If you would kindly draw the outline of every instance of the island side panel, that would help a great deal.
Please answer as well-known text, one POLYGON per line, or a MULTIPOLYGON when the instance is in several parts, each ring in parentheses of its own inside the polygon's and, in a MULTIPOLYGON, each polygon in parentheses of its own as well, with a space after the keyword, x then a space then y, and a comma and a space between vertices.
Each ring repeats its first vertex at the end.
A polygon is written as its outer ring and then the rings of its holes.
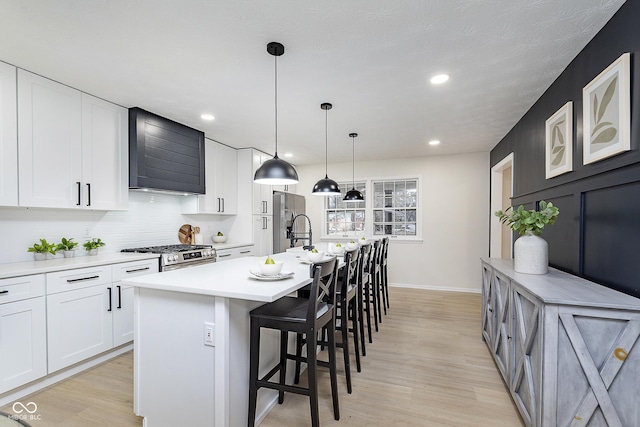
POLYGON ((181 425, 189 420, 202 425, 215 426, 215 347, 204 345, 204 322, 215 324, 215 297, 142 288, 135 288, 134 388, 134 409, 137 415, 145 417, 145 427, 181 425))

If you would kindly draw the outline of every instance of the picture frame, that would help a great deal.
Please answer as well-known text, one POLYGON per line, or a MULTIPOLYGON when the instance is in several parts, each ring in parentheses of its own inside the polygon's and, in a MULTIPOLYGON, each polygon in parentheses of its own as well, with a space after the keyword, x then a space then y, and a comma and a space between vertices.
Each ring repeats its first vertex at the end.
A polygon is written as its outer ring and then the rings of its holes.
POLYGON ((573 170, 573 102, 569 101, 564 105, 550 117, 545 121, 545 162, 546 180, 573 170))
POLYGON ((583 164, 589 164, 630 150, 630 53, 624 53, 583 88, 583 164))

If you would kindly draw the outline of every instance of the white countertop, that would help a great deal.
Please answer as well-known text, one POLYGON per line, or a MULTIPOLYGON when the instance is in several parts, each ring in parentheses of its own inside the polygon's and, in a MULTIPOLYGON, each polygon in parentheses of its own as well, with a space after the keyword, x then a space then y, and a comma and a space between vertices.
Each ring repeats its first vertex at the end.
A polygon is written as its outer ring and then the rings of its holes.
POLYGON ((294 272, 294 277, 275 281, 262 281, 254 278, 250 275, 249 270, 258 268, 258 264, 265 261, 266 257, 244 257, 217 263, 206 264, 165 272, 134 277, 123 281, 124 284, 144 288, 208 295, 247 300, 267 302, 272 302, 310 283, 310 265, 300 262, 300 255, 292 253, 280 253, 272 256, 275 260, 284 261, 282 272, 294 272))
POLYGON ((72 269, 120 263, 148 259, 159 258, 159 254, 139 253, 111 253, 109 254, 101 254, 94 256, 84 256, 69 258, 57 258, 40 261, 31 261, 12 263, 0 264, 0 279, 6 278, 68 270, 72 269))

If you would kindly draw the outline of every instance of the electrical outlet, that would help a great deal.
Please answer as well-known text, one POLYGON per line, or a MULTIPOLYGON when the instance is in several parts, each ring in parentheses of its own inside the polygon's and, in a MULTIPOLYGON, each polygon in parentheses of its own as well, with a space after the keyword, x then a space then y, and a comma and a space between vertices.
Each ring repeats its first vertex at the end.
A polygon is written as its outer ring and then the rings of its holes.
POLYGON ((204 325, 204 345, 207 346, 215 346, 214 341, 215 343, 215 323, 205 322, 204 325))

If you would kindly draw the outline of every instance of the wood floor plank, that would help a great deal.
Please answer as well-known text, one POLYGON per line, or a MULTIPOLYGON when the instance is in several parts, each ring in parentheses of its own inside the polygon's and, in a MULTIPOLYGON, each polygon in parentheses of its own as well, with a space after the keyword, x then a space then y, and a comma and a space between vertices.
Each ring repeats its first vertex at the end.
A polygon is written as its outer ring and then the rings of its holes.
MULTIPOLYGON (((341 421, 333 420, 328 373, 321 372, 319 376, 321 426, 355 426, 386 427, 390 426, 497 427, 522 427, 522 423, 505 386, 481 337, 480 294, 423 290, 392 287, 390 291, 391 306, 371 344, 367 344, 367 356, 362 359, 362 373, 355 372, 355 363, 352 358, 353 395, 347 394, 341 363, 338 363, 341 421)), ((130 352, 21 400, 36 402, 40 419, 29 422, 35 427, 84 427, 103 426, 140 427, 143 420, 133 414, 133 358, 130 352)), ((284 403, 275 407, 262 423, 261 427, 310 426, 308 397, 287 394, 284 403)), ((11 414, 11 404, 1 411, 11 414)), ((190 420, 191 424, 198 427, 197 420, 190 420)))

